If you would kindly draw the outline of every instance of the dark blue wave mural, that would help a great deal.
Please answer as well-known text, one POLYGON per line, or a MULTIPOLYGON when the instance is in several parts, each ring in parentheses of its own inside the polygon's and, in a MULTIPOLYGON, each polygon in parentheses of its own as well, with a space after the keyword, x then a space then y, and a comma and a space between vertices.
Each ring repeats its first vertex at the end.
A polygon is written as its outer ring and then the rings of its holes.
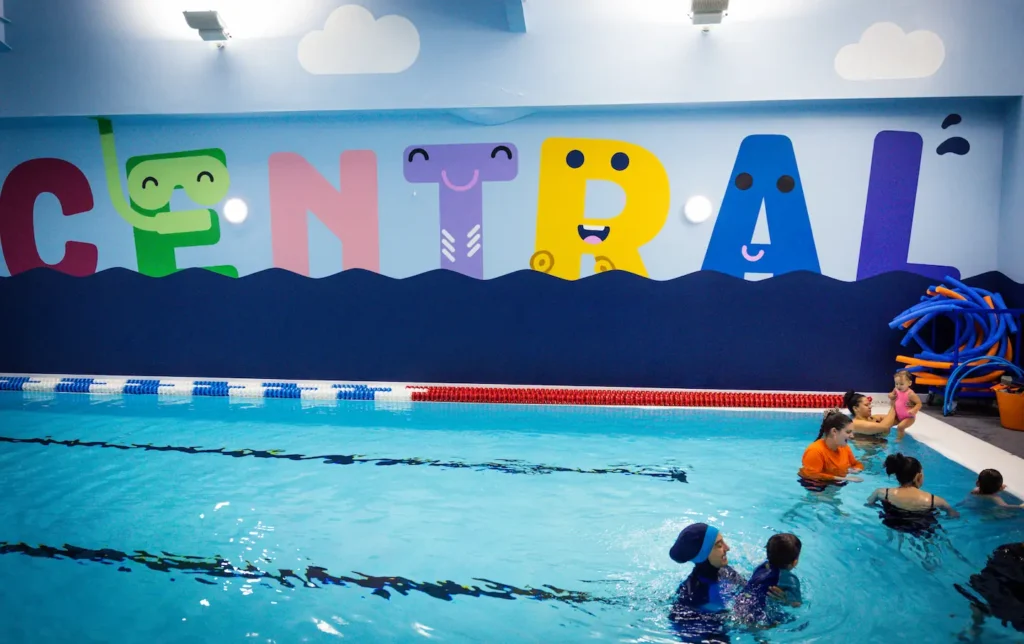
MULTIPOLYGON (((193 268, 157 280, 125 269, 111 269, 86 277, 74 277, 43 268, 0 279, 0 371, 10 372, 238 378, 329 379, 384 381, 811 390, 884 390, 889 387, 902 334, 887 327, 889 320, 919 299, 934 279, 903 272, 887 273, 857 282, 844 282, 804 271, 753 282, 706 270, 663 282, 614 271, 571 282, 529 270, 483 281, 442 269, 400 280, 354 269, 316 280, 276 268, 236 279, 193 268)), ((969 284, 1000 292, 1011 306, 1024 301, 1024 288, 997 272, 966 280, 969 284)))

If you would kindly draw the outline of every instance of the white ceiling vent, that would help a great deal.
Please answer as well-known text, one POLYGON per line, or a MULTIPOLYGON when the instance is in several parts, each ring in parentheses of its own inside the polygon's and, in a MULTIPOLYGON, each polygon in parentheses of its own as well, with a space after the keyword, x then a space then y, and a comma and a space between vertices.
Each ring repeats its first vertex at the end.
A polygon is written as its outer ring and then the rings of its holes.
POLYGON ((694 25, 705 25, 720 24, 728 9, 729 4, 729 0, 691 0, 691 11, 690 15, 694 25))

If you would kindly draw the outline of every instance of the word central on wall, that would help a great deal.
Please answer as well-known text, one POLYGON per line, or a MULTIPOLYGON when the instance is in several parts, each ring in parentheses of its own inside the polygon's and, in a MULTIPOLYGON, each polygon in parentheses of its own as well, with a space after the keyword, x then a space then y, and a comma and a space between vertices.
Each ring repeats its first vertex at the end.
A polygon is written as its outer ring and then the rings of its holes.
MULTIPOLYGON (((535 195, 535 211, 522 221, 533 228, 533 251, 523 253, 508 270, 530 269, 569 280, 579 279, 589 265, 596 272, 620 270, 648 277, 645 250, 666 230, 673 198, 669 171, 656 154, 641 145, 617 139, 548 137, 534 150, 508 139, 469 143, 416 143, 386 152, 358 148, 339 152, 337 184, 297 152, 273 152, 265 163, 272 266, 310 276, 310 214, 342 244, 341 270, 357 268, 381 273, 380 251, 382 236, 379 174, 382 162, 390 169, 400 163, 402 182, 436 191, 437 229, 422 244, 433 249, 437 267, 484 280, 486 255, 503 241, 484 226, 487 186, 509 184, 535 195), (619 212, 596 214, 587 203, 588 184, 599 181, 618 185, 625 200, 619 212), (539 169, 536 187, 520 185, 524 156, 539 169)), ((39 195, 54 195, 65 217, 89 212, 98 206, 115 212, 132 231, 137 272, 158 278, 178 271, 178 249, 218 245, 223 234, 217 207, 230 193, 233 163, 224 149, 217 147, 170 152, 156 151, 119 160, 114 125, 108 118, 95 119, 96 154, 101 160, 106 185, 93 187, 80 167, 64 159, 48 157, 23 160, 13 167, 0 188, 0 247, 11 275, 44 266, 79 277, 96 272, 102 247, 85 241, 67 241, 61 261, 51 265, 43 261, 36 243, 35 210, 39 195), (179 195, 189 207, 171 207, 179 195)), ((823 272, 794 141, 782 133, 757 133, 741 138, 729 176, 723 176, 720 205, 699 267, 751 280, 798 271, 823 272)), ((960 276, 956 267, 909 262, 910 250, 925 144, 919 132, 883 129, 874 136, 861 228, 853 236, 859 244, 857 280, 892 271, 907 271, 933 277, 960 276)), ((952 136, 936 149, 937 155, 965 156, 971 148, 967 140, 952 136)), ((205 268, 232 278, 240 275, 232 257, 225 255, 223 261, 205 268)), ((961 116, 951 113, 942 129, 961 123, 961 116)))

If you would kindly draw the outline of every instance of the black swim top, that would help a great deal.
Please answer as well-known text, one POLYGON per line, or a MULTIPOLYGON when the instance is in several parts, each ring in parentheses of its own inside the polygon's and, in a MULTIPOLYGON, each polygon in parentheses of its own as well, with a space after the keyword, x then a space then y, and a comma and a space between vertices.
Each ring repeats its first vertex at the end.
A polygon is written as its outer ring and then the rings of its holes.
POLYGON ((896 506, 888 500, 889 489, 885 489, 885 496, 881 501, 883 508, 879 515, 884 525, 898 531, 920 536, 934 532, 935 528, 939 526, 934 505, 934 494, 931 495, 929 508, 924 510, 907 510, 896 506))

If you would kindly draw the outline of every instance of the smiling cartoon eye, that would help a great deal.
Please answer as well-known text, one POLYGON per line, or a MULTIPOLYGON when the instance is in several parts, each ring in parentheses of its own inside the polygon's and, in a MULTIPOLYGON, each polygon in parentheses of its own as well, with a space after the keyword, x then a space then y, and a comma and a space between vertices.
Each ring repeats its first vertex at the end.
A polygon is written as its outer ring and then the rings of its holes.
POLYGON ((503 145, 499 145, 492 150, 491 155, 491 159, 496 158, 496 155, 500 152, 504 152, 507 156, 508 160, 512 160, 512 151, 508 147, 503 145))
POLYGON ((735 185, 738 189, 742 190, 746 190, 750 188, 753 184, 753 177, 748 173, 743 172, 736 176, 735 181, 735 185))
POLYGON ((149 176, 142 181, 141 188, 146 189, 148 185, 151 181, 154 187, 158 187, 159 183, 156 178, 149 176))
POLYGON ((784 193, 788 193, 792 191, 795 187, 795 181, 792 176, 786 175, 782 175, 777 181, 777 188, 780 192, 784 193))
POLYGON ((201 181, 204 176, 208 177, 208 178, 211 183, 214 182, 214 177, 210 172, 206 171, 201 171, 197 176, 197 182, 201 182, 201 181))
POLYGON ((420 148, 416 148, 409 152, 408 158, 408 162, 412 162, 415 156, 418 154, 422 155, 424 161, 429 161, 429 156, 426 150, 420 148))

